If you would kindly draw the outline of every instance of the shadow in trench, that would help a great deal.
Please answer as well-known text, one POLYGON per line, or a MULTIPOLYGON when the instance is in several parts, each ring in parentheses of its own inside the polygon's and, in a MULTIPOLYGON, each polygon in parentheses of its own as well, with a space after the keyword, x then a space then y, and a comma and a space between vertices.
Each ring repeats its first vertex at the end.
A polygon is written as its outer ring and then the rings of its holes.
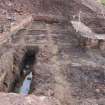
POLYGON ((35 47, 29 46, 27 47, 26 48, 25 54, 24 54, 20 64, 20 67, 19 68, 21 72, 20 74, 20 78, 16 80, 14 85, 14 89, 13 89, 15 93, 24 93, 25 91, 26 89, 27 91, 27 87, 29 92, 28 93, 30 92, 30 88, 32 87, 30 87, 32 83, 31 84, 32 80, 32 72, 33 66, 36 62, 36 56, 38 52, 38 47, 35 47))

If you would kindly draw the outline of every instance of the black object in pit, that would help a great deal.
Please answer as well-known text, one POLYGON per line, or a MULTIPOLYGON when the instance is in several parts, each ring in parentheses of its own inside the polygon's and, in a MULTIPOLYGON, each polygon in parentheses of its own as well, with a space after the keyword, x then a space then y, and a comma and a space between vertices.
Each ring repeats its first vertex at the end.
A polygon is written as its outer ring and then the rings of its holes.
POLYGON ((21 68, 21 73, 26 76, 28 74, 31 72, 32 72, 32 67, 36 61, 36 55, 38 51, 38 49, 34 48, 27 48, 27 49, 24 55, 22 60, 21 64, 20 68, 21 66, 20 70, 21 68))

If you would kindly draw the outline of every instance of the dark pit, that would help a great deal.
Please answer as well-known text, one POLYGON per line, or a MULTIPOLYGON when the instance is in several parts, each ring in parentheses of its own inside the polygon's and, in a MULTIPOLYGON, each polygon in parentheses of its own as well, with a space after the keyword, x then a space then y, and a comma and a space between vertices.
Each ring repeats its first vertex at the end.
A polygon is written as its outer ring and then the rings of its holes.
MULTIPOLYGON (((26 79, 27 78, 27 79, 27 80, 31 80, 32 83, 31 77, 30 79, 29 76, 28 78, 27 77, 28 75, 30 75, 31 72, 33 76, 33 66, 36 62, 36 56, 38 52, 38 48, 30 46, 28 46, 27 48, 26 46, 25 52, 23 56, 19 65, 20 75, 18 79, 17 78, 14 84, 14 87, 13 92, 18 93, 20 93, 20 90, 26 80, 26 79)), ((29 84, 26 84, 26 88, 27 86, 29 84)), ((31 87, 30 88, 31 90, 31 87)))

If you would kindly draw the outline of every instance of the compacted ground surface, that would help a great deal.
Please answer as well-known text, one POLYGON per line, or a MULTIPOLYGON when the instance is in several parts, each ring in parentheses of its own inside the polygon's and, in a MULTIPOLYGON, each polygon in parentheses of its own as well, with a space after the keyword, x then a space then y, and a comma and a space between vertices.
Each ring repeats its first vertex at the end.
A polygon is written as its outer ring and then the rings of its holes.
POLYGON ((0 91, 4 93, 0 93, 0 102, 4 105, 40 105, 105 105, 105 53, 105 40, 104 36, 105 30, 105 17, 104 19, 105 12, 105 8, 100 4, 94 0, 45 0, 9 0, 5 1, 1 0, 0 7, 1 14, 0 33, 0 91), (25 78, 32 71, 32 81, 28 97, 19 93, 19 91, 25 78), (77 24, 75 26, 72 21, 73 21, 77 24))

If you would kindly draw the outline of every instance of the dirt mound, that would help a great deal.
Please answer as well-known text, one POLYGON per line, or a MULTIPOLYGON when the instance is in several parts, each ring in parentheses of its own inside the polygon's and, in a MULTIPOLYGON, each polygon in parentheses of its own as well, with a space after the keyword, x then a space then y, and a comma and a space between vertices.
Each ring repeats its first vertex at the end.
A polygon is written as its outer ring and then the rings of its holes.
POLYGON ((32 96, 25 96, 25 97, 22 95, 15 94, 11 93, 9 94, 1 93, 0 96, 0 103, 1 101, 0 105, 3 105, 1 104, 6 105, 19 105, 17 104, 26 105, 56 105, 54 104, 59 105, 60 105, 59 101, 53 98, 50 98, 45 96, 41 96, 39 97, 31 95, 32 96))

